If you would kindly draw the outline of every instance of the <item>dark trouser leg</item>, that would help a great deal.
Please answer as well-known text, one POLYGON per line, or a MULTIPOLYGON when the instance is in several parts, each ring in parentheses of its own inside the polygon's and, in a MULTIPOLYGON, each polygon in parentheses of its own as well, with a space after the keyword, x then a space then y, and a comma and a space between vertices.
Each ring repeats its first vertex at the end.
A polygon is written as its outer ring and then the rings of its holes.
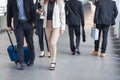
POLYGON ((26 40, 28 45, 29 57, 31 61, 34 61, 35 57, 34 49, 33 40, 33 27, 31 23, 27 22, 25 23, 24 24, 24 29, 26 40))
POLYGON ((76 25, 75 27, 74 25, 75 30, 76 40, 76 51, 79 51, 80 39, 80 25, 76 25))
POLYGON ((24 41, 24 37, 23 24, 18 24, 15 29, 15 33, 17 42, 17 50, 18 56, 18 60, 20 63, 24 62, 24 52, 23 47, 24 41))
POLYGON ((43 30, 45 37, 46 44, 47 48, 48 53, 49 51, 49 50, 47 38, 45 31, 45 29, 43 30))
POLYGON ((38 32, 39 42, 40 50, 43 51, 44 51, 44 47, 43 34, 43 20, 40 19, 38 23, 37 30, 38 28, 38 32))
POLYGON ((98 40, 95 40, 94 42, 95 46, 94 47, 95 51, 98 51, 99 50, 99 46, 101 34, 101 26, 103 25, 98 25, 97 23, 96 27, 99 31, 99 36, 98 40))
POLYGON ((70 43, 70 48, 73 53, 75 51, 74 38, 74 30, 73 26, 69 25, 68 27, 69 31, 69 35, 70 43))
POLYGON ((102 32, 103 30, 103 36, 102 34, 103 38, 101 50, 101 53, 105 53, 107 45, 107 40, 108 36, 109 26, 107 25, 103 25, 102 32))

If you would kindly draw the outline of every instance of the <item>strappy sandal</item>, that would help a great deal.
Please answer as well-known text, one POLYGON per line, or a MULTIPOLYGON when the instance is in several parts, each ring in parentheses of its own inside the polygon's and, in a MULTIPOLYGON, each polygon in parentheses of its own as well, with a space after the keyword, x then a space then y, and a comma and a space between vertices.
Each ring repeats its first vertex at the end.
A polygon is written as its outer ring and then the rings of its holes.
POLYGON ((51 63, 49 68, 50 70, 54 70, 56 65, 56 63, 51 63))

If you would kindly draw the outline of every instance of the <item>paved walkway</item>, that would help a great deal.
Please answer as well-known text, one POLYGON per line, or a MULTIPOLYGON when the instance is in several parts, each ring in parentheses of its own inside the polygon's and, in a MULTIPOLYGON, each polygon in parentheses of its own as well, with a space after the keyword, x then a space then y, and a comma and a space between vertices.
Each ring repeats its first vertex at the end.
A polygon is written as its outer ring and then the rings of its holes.
POLYGON ((84 44, 81 40, 80 51, 81 49, 81 55, 74 55, 76 56, 71 55, 71 53, 69 47, 69 39, 67 27, 66 26, 66 30, 64 34, 60 36, 58 43, 58 44, 57 63, 55 71, 50 71, 49 68, 50 61, 48 57, 47 59, 47 54, 46 52, 46 57, 42 58, 39 58, 38 56, 40 51, 39 50, 38 40, 37 36, 34 36, 35 48, 36 54, 35 65, 31 68, 26 68, 25 70, 21 71, 17 70, 15 64, 10 61, 6 51, 7 46, 10 44, 8 37, 6 33, 0 34, 0 80, 120 80, 120 59, 118 55, 114 52, 115 48, 114 43, 115 45, 115 40, 113 43, 112 39, 111 34, 109 34, 108 45, 106 56, 103 58, 102 58, 98 56, 93 56, 92 54, 94 41, 93 40, 90 36, 90 30, 92 26, 93 16, 93 12, 91 8, 90 7, 89 9, 90 5, 86 5, 84 6, 85 12, 85 20, 86 24, 85 28, 87 37, 87 40, 84 44))

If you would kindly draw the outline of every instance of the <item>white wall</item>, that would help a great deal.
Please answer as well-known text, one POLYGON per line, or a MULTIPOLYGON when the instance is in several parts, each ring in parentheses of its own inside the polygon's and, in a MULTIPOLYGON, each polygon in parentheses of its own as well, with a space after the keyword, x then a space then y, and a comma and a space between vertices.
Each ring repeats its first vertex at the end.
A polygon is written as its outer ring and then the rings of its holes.
POLYGON ((0 30, 7 28, 6 27, 6 17, 4 16, 0 16, 0 30))
POLYGON ((119 38, 120 34, 119 30, 120 32, 120 0, 113 0, 117 2, 116 3, 118 10, 118 15, 116 19, 116 24, 112 27, 114 27, 114 36, 115 38, 119 38))

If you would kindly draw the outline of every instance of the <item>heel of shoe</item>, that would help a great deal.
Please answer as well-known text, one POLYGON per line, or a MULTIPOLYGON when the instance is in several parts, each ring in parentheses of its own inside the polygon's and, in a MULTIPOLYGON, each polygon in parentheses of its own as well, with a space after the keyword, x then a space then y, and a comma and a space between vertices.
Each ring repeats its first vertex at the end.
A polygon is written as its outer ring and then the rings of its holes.
POLYGON ((39 57, 44 57, 45 56, 45 52, 43 51, 42 50, 39 57))
POLYGON ((48 52, 48 58, 52 58, 50 56, 50 52, 48 52))
POLYGON ((51 63, 49 68, 50 70, 54 70, 56 65, 56 63, 51 63))
POLYGON ((93 51, 93 55, 98 56, 98 51, 93 51))
POLYGON ((105 57, 105 53, 101 53, 100 57, 105 57))

